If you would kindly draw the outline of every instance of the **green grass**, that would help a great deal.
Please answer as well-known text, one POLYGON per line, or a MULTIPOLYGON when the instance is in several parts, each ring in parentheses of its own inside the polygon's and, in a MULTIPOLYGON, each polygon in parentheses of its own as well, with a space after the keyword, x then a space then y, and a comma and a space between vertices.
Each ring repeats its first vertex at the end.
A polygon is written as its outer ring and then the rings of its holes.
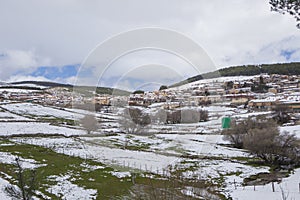
MULTIPOLYGON (((46 164, 48 165, 37 168, 37 182, 39 186, 38 190, 49 196, 53 199, 57 199, 56 196, 46 191, 51 185, 55 185, 56 181, 52 181, 47 177, 54 175, 59 176, 59 175, 63 176, 67 174, 72 174, 72 178, 76 178, 71 182, 87 189, 95 189, 98 191, 98 195, 97 199, 110 199, 113 197, 127 195, 132 184, 131 180, 127 178, 122 178, 120 179, 110 174, 113 170, 112 168, 104 166, 103 164, 88 160, 86 160, 57 153, 49 149, 32 145, 27 145, 19 144, 12 146, 0 146, 0 151, 5 152, 9 152, 24 158, 33 159, 42 164, 46 164), (86 164, 94 166, 103 166, 103 168, 94 170, 88 170, 81 164, 86 164), (92 178, 95 181, 91 181, 92 178)), ((1 171, 16 178, 15 170, 15 166, 11 164, 5 164, 1 163, 0 166, 1 171)))
MULTIPOLYGON (((97 190, 97 199, 131 199, 130 192, 133 191, 139 186, 147 188, 144 192, 149 192, 150 195, 153 189, 160 191, 167 190, 178 195, 182 195, 180 191, 187 186, 191 186, 197 188, 208 189, 217 185, 208 181, 193 179, 181 179, 179 175, 184 172, 197 170, 199 162, 183 162, 184 166, 177 168, 170 169, 172 176, 168 178, 153 174, 136 171, 137 175, 133 185, 131 177, 117 178, 110 173, 113 171, 127 171, 131 169, 128 169, 114 166, 110 167, 95 161, 79 158, 57 153, 50 149, 38 146, 26 144, 20 144, 14 143, 8 140, 0 140, 0 146, 0 152, 8 152, 26 159, 33 159, 40 164, 46 164, 46 166, 42 166, 36 169, 37 171, 37 176, 38 190, 52 199, 62 199, 47 191, 50 187, 58 184, 54 178, 50 179, 51 176, 63 176, 68 175, 72 176, 68 180, 77 185, 86 189, 93 189, 97 190), (101 169, 90 169, 85 165, 94 166, 101 166, 101 169), (1 143, 6 144, 14 144, 10 146, 6 145, 1 145, 1 143)), ((0 163, 0 171, 1 171, 15 178, 9 181, 13 183, 16 178, 16 167, 12 164, 6 164, 0 163)), ((210 191, 211 194, 217 195, 223 198, 225 196, 218 194, 218 191, 210 191)), ((29 174, 29 170, 26 170, 26 174, 29 174)))
POLYGON ((51 117, 48 118, 44 117, 37 118, 38 121, 51 123, 53 125, 68 124, 66 125, 76 126, 80 124, 75 120, 62 118, 59 118, 51 116, 51 117))
MULTIPOLYGON (((126 135, 128 141, 126 145, 126 149, 128 150, 139 151, 149 151, 151 144, 139 141, 138 139, 130 140, 134 138, 135 137, 128 135, 126 135)), ((125 145, 125 141, 122 141, 116 138, 109 138, 111 139, 95 140, 93 142, 87 141, 94 144, 108 147, 124 149, 125 145)))
MULTIPOLYGON (((46 164, 46 166, 42 166, 36 169, 38 190, 52 199, 62 199, 47 191, 52 186, 57 184, 56 180, 49 177, 54 176, 59 176, 72 175, 68 180, 77 185, 86 189, 97 189, 97 199, 124 199, 124 197, 129 197, 126 199, 130 199, 130 192, 134 185, 130 177, 119 178, 110 174, 114 169, 103 164, 91 160, 87 160, 80 158, 57 153, 50 149, 38 146, 26 144, 18 144, 5 140, 0 140, 0 144, 14 144, 10 146, 6 145, 0 145, 0 152, 8 152, 12 154, 17 155, 21 158, 26 159, 33 159, 40 164, 46 164), (101 166, 101 169, 90 169, 85 165, 94 166, 101 166)), ((180 194, 180 188, 193 184, 188 181, 182 182, 177 188, 171 188, 175 180, 172 182, 169 180, 153 174, 137 172, 135 182, 135 186, 139 186, 151 188, 168 188, 174 192, 180 194)), ((12 164, 6 164, 0 163, 0 171, 13 177, 13 179, 9 180, 12 183, 16 183, 16 166, 12 164)), ((26 170, 25 174, 29 174, 31 170, 26 170)), ((206 187, 202 183, 201 187, 206 187)), ((119 168, 118 170, 127 170, 119 168)))

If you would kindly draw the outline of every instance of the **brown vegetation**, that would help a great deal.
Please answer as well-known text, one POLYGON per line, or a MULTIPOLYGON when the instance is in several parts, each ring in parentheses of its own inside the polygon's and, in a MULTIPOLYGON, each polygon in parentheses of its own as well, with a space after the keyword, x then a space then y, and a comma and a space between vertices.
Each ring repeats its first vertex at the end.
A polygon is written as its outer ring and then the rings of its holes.
POLYGON ((261 159, 267 164, 277 167, 284 165, 299 165, 299 152, 300 148, 299 141, 294 134, 284 133, 280 133, 277 123, 274 120, 261 117, 251 118, 250 116, 249 118, 240 122, 233 121, 232 128, 223 131, 224 138, 232 143, 234 147, 247 149, 251 153, 261 159))

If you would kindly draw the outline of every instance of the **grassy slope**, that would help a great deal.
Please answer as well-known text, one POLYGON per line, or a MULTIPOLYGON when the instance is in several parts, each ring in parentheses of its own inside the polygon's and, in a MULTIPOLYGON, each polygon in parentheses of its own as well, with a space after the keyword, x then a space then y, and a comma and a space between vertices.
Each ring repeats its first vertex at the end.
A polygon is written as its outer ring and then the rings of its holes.
MULTIPOLYGON (((37 189, 53 199, 57 198, 56 196, 46 191, 49 186, 57 184, 55 182, 48 180, 48 177, 52 175, 61 175, 72 174, 72 178, 76 179, 73 183, 88 189, 96 189, 98 192, 98 199, 111 199, 111 197, 127 195, 132 184, 131 180, 127 178, 120 179, 110 174, 113 170, 113 169, 92 161, 57 153, 49 149, 37 146, 25 144, 17 144, 12 146, 0 146, 0 151, 5 152, 9 152, 15 155, 17 155, 23 158, 33 159, 42 164, 46 164, 48 165, 37 168, 37 181, 39 189, 37 189), (84 166, 84 164, 95 166, 103 166, 103 169, 87 170, 84 166), (96 181, 91 181, 93 179, 96 181)), ((0 170, 9 175, 16 177, 15 170, 16 170, 14 165, 0 163, 0 170)))

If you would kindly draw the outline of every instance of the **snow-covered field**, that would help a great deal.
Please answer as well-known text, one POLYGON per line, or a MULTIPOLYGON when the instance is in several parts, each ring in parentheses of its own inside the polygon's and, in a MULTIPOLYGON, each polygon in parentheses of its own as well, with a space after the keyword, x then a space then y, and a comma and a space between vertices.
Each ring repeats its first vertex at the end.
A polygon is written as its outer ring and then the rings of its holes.
POLYGON ((43 117, 49 117, 62 118, 76 120, 81 119, 84 115, 56 108, 48 107, 36 104, 28 103, 11 103, 13 104, 8 104, 0 106, 2 107, 12 112, 12 113, 16 113, 20 115, 25 115, 43 117))
POLYGON ((0 107, 0 122, 15 121, 32 121, 31 119, 18 115, 14 114, 10 112, 8 112, 4 110, 3 111, 0 107))
MULTIPOLYGON (((220 187, 220 192, 235 200, 261 199, 270 200, 282 199, 282 191, 289 195, 288 199, 299 199, 300 170, 296 169, 295 174, 283 179, 281 184, 275 184, 275 191, 273 193, 271 183, 264 186, 256 185, 254 190, 253 186, 242 186, 244 179, 252 175, 270 171, 269 167, 248 165, 246 160, 253 158, 250 154, 243 150, 227 147, 228 143, 220 134, 222 117, 227 116, 239 119, 247 118, 249 116, 270 114, 270 112, 249 112, 245 109, 233 108, 217 105, 205 107, 197 107, 209 111, 209 121, 190 124, 154 124, 148 127, 148 131, 156 134, 148 136, 121 134, 117 121, 119 117, 118 113, 95 113, 78 109, 62 109, 29 103, 6 103, 0 105, 0 136, 25 135, 21 137, 9 138, 14 142, 42 146, 53 150, 58 153, 95 161, 113 168, 117 168, 122 170, 111 172, 111 175, 119 178, 130 177, 132 172, 148 172, 163 175, 169 167, 181 169, 185 178, 206 179, 214 182, 223 181, 220 187), (101 128, 88 136, 84 129, 78 125, 67 126, 66 124, 60 124, 54 125, 48 122, 41 121, 41 119, 58 119, 78 120, 87 114, 94 114, 101 122, 101 128), (34 137, 35 134, 45 135, 43 137, 34 137), (102 133, 113 133, 108 137, 102 133), (55 136, 47 137, 54 134, 67 136, 55 136)), ((59 174, 48 178, 58 183, 49 187, 48 192, 57 196, 62 199, 95 199, 99 191, 92 189, 87 189, 71 181, 71 174, 59 174)), ((14 162, 15 156, 8 152, 0 152, 0 163, 9 164, 14 162)), ((295 126, 285 126, 280 128, 281 132, 285 131, 295 134, 300 139, 300 125, 295 126)), ((22 159, 23 168, 36 168, 43 165, 32 159, 22 159)), ((0 189, 9 184, 5 179, 0 178, 0 189)), ((0 199, 9 199, 4 192, 0 190, 0 199)), ((150 112, 155 111, 160 105, 153 105, 150 112)), ((245 80, 245 77, 239 77, 238 80, 245 80)), ((96 169, 100 166, 90 166, 96 169)), ((188 86, 181 86, 182 90, 188 86)), ((232 80, 229 76, 225 79, 232 80)), ((1 143, 0 145, 12 145, 1 143)))
POLYGON ((33 122, 1 122, 0 125, 0 135, 3 136, 16 135, 37 134, 45 134, 43 135, 50 134, 59 134, 68 136, 75 135, 79 135, 86 134, 86 131, 80 129, 76 129, 58 126, 50 125, 49 123, 33 122))
MULTIPOLYGON (((284 179, 281 185, 275 184, 275 192, 272 192, 270 184, 263 186, 256 186, 255 192, 252 186, 242 186, 243 179, 255 174, 269 171, 269 167, 256 167, 248 165, 241 161, 235 160, 236 156, 245 158, 252 157, 246 152, 224 146, 228 142, 223 140, 221 135, 177 134, 158 134, 154 136, 132 136, 127 139, 123 133, 116 136, 96 137, 64 138, 60 137, 54 138, 22 138, 14 139, 15 142, 19 142, 43 146, 54 150, 60 153, 83 158, 87 158, 104 163, 110 166, 117 166, 162 174, 170 165, 185 169, 194 169, 185 171, 183 175, 188 178, 203 178, 218 179, 224 175, 224 184, 223 193, 230 196, 234 199, 250 199, 254 196, 259 199, 262 197, 267 197, 265 199, 281 199, 281 188, 294 199, 298 199, 298 186, 295 185, 299 177, 299 170, 296 170, 296 174, 284 179), (122 146, 127 140, 128 146, 144 146, 144 148, 132 150, 124 150, 122 146), (182 158, 181 155, 199 156, 192 159, 186 158, 182 158)), ((51 188, 55 193, 65 193, 60 190, 61 187, 83 192, 88 196, 96 195, 96 191, 84 189, 70 183, 65 176, 55 178, 61 180, 59 184, 51 188)), ((280 128, 290 132, 298 132, 299 128, 298 126, 287 127, 280 128)), ((68 134, 63 131, 63 127, 57 127, 56 131, 61 133, 68 134)), ((65 199, 72 199, 72 195, 77 194, 71 193, 65 199)), ((18 130, 14 130, 18 133, 27 129, 21 128, 18 130)), ((45 127, 40 131, 50 130, 52 130, 45 127)), ((129 172, 119 172, 123 173, 129 176, 129 172)), ((84 135, 84 130, 79 134, 84 135)), ((71 135, 75 133, 68 132, 71 135)))
POLYGON ((284 200, 282 199, 291 200, 295 200, 300 199, 300 191, 299 187, 300 181, 300 169, 296 169, 294 173, 290 177, 282 179, 281 183, 274 183, 274 193, 272 187, 272 183, 264 185, 256 185, 254 190, 254 186, 238 187, 236 188, 238 189, 232 189, 231 194, 230 194, 233 200, 251 200, 255 199, 274 200, 284 200))

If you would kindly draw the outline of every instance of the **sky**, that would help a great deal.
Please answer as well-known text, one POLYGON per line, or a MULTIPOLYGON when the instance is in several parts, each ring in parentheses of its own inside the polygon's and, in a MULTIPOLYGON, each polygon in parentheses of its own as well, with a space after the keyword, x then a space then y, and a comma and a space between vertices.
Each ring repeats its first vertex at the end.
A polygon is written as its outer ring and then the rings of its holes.
POLYGON ((146 85, 153 84, 157 85, 168 84, 205 72, 237 65, 294 62, 300 61, 300 30, 296 28, 296 22, 292 16, 271 12, 268 0, 155 0, 150 1, 142 0, 128 0, 124 1, 80 0, 0 0, 0 80, 8 82, 26 80, 40 80, 89 85, 97 83, 102 86, 119 87, 126 89, 140 89, 146 85), (137 34, 126 41, 127 53, 121 52, 120 40, 109 46, 110 50, 100 50, 105 42, 112 44, 112 39, 122 38, 125 32, 153 28, 170 31, 170 37, 152 37, 151 33, 141 35, 137 34), (164 42, 169 45, 167 50, 160 47, 149 49, 139 43, 143 40, 152 40, 153 44, 160 46, 164 42), (184 37, 200 47, 196 52, 183 52, 191 49, 184 47, 188 42, 181 43, 184 37), (192 56, 203 59, 201 67, 195 68, 192 56), (105 58, 104 54, 112 59, 107 61, 105 66, 99 66, 104 62, 89 62, 105 58), (142 47, 138 49, 128 48, 133 43, 142 47), (182 50, 174 49, 177 44, 182 50), (93 82, 90 77, 96 78, 93 82), (199 54, 207 56, 202 58, 199 54))

